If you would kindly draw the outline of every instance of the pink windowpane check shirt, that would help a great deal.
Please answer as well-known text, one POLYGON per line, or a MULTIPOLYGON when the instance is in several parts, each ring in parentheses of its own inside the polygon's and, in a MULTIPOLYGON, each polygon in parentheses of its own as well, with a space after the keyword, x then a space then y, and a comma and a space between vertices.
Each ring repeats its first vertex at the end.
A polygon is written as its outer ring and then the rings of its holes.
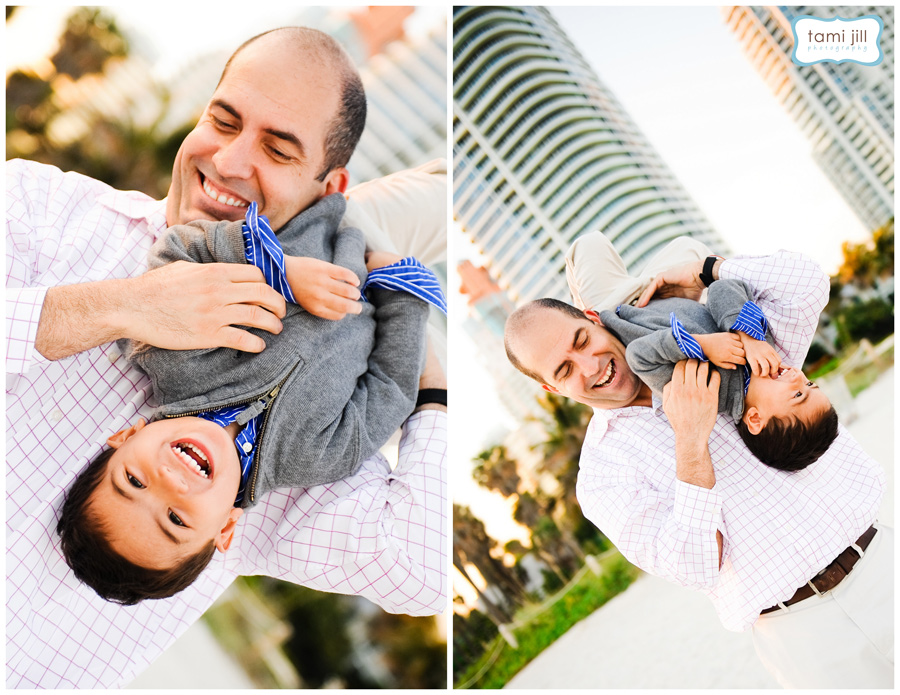
POLYGON ((329 485, 272 491, 243 515, 232 549, 217 556, 195 584, 173 598, 126 607, 104 601, 74 579, 59 550, 55 527, 65 492, 78 472, 102 449, 109 435, 152 412, 150 380, 127 363, 113 343, 52 363, 34 350, 34 338, 46 286, 134 276, 146 270, 146 251, 165 226, 165 204, 137 193, 121 193, 89 178, 28 162, 7 162, 7 687, 102 688, 123 686, 151 662, 212 604, 237 575, 264 574, 324 591, 363 595, 389 611, 431 616, 445 608, 446 494, 445 484, 446 414, 431 410, 414 414, 405 424, 397 466, 393 471, 381 455, 367 460, 356 476, 329 485))
MULTIPOLYGON (((585 515, 603 531, 630 561, 648 572, 708 594, 724 627, 738 632, 750 628, 762 610, 788 598, 874 523, 885 485, 884 471, 841 426, 838 438, 825 455, 802 472, 785 473, 763 465, 746 449, 730 416, 720 413, 708 445, 717 481, 711 491, 676 480, 675 439, 659 400, 654 397, 653 406, 594 411, 581 455, 577 495, 585 515), (724 538, 721 570, 718 565, 717 528, 724 538)), ((736 258, 722 263, 719 277, 745 280, 754 290, 754 299, 769 321, 776 346, 786 366, 801 367, 828 295, 828 278, 814 262, 799 254, 781 251, 772 256, 736 258)))

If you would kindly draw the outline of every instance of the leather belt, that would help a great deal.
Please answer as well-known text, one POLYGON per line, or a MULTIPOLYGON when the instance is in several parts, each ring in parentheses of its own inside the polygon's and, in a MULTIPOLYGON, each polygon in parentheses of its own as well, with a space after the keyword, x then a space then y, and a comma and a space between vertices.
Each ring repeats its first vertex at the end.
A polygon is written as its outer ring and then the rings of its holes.
POLYGON ((761 611, 762 615, 796 604, 815 595, 821 595, 836 588, 841 581, 850 573, 854 566, 863 556, 865 551, 878 530, 873 525, 863 533, 858 540, 839 554, 835 560, 803 586, 799 588, 791 598, 784 602, 761 611))

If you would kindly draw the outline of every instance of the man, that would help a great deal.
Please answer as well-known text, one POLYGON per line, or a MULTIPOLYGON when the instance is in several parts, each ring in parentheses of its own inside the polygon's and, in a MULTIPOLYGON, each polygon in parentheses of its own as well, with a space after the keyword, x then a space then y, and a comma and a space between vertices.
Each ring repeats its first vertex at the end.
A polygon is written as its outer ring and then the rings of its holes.
MULTIPOLYGON (((278 332, 284 303, 256 270, 245 266, 174 264, 145 275, 147 249, 166 226, 196 219, 240 219, 253 199, 276 228, 323 195, 347 189, 346 165, 364 124, 364 98, 358 76, 343 51, 328 37, 312 30, 288 29, 262 35, 241 46, 229 62, 210 104, 177 155, 169 197, 161 203, 138 194, 117 192, 91 179, 28 163, 8 164, 7 391, 7 686, 12 687, 114 687, 128 682, 204 612, 238 574, 266 574, 323 590, 364 595, 388 610, 426 616, 443 610, 445 589, 443 546, 445 416, 441 406, 426 404, 405 425, 398 466, 391 472, 382 456, 368 460, 357 475, 329 486, 273 492, 251 512, 228 554, 216 560, 194 585, 174 598, 127 608, 104 602, 73 578, 62 560, 54 530, 65 490, 81 467, 123 423, 151 413, 149 380, 125 362, 112 341, 125 336, 174 349, 221 346, 260 352, 264 342, 235 324, 278 332)), ((351 192, 346 222, 365 229, 388 220, 392 238, 418 239, 424 226, 441 235, 445 184, 442 167, 433 165, 351 192)), ((358 292, 337 267, 319 263, 310 269, 334 279, 317 312, 334 319, 354 309, 358 292)), ((431 360, 420 385, 446 389, 442 371, 431 360)))
MULTIPOLYGON (((513 361, 550 391, 560 393, 595 408, 582 451, 577 493, 584 512, 632 562, 649 572, 708 594, 725 628, 738 631, 753 628, 755 646, 763 662, 783 685, 798 687, 889 687, 892 682, 892 530, 880 526, 873 538, 870 531, 884 490, 884 474, 844 429, 823 457, 802 473, 785 473, 765 466, 746 451, 729 416, 717 414, 718 374, 707 383, 708 365, 694 360, 679 363, 660 403, 627 367, 623 345, 601 325, 597 313, 540 301, 515 311, 507 325, 507 347, 513 361), (832 568, 815 585, 825 596, 817 599, 811 588, 795 596, 824 567, 832 568), (838 557, 845 567, 832 567, 838 557)), ((772 257, 696 260, 664 270, 676 258, 702 257, 706 249, 679 247, 662 251, 650 264, 657 276, 630 280, 608 240, 595 233, 569 253, 572 293, 599 311, 633 299, 643 306, 656 291, 699 299, 706 284, 727 277, 746 281, 767 318, 785 366, 801 366, 828 293, 827 277, 809 259, 782 251, 772 257), (607 278, 604 288, 586 288, 585 274, 607 278)))

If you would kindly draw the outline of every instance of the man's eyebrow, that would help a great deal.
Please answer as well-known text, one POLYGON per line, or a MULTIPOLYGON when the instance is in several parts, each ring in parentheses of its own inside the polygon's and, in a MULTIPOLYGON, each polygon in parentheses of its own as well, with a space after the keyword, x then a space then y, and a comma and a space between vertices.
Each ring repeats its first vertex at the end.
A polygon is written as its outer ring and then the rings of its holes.
MULTIPOLYGON (((305 157, 305 148, 301 140, 294 133, 273 128, 263 128, 265 132, 294 146, 298 151, 298 153, 301 158, 305 157)), ((218 107, 226 111, 240 121, 242 118, 235 108, 221 99, 213 99, 209 105, 218 107)))
POLYGON ((572 345, 573 349, 577 349, 579 343, 583 335, 586 331, 586 328, 582 327, 577 329, 574 335, 572 345))

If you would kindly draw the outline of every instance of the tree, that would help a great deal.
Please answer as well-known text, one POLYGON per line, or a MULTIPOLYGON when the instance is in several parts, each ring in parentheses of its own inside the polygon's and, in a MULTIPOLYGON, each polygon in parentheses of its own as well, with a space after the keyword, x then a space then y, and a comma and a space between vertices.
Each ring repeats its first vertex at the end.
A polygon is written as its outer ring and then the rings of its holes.
POLYGON ((521 481, 518 471, 518 465, 516 460, 509 457, 505 445, 496 445, 483 451, 473 460, 479 463, 472 470, 473 477, 478 484, 490 490, 500 492, 505 498, 518 493, 518 487, 521 481))
POLYGON ((454 504, 453 513, 453 563, 478 594, 490 616, 499 624, 511 621, 510 610, 522 604, 526 598, 524 586, 513 571, 491 555, 491 550, 499 544, 487 534, 482 521, 475 517, 467 507, 454 504), (466 567, 467 563, 475 566, 481 574, 488 586, 495 586, 504 598, 505 605, 500 605, 486 596, 472 579, 466 567))

